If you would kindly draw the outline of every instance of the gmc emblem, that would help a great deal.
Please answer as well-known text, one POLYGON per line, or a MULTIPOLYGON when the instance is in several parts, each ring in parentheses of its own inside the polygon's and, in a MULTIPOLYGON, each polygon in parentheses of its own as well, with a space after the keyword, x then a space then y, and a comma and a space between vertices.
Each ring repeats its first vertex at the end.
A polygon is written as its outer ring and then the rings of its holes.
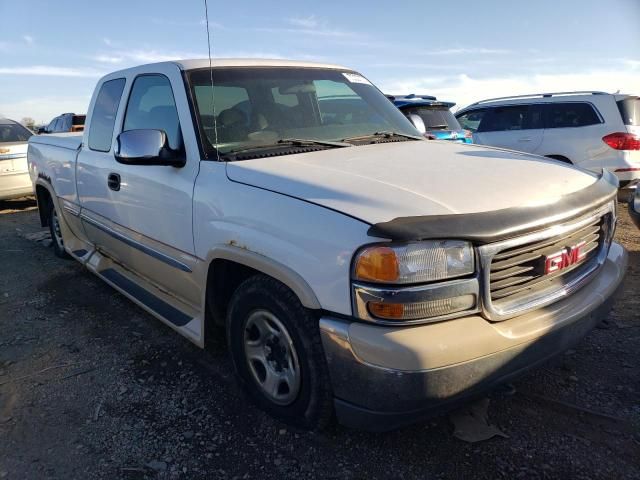
POLYGON ((560 251, 545 257, 545 265, 544 274, 550 274, 559 271, 584 260, 587 254, 582 249, 586 244, 585 240, 573 246, 567 247, 560 251))

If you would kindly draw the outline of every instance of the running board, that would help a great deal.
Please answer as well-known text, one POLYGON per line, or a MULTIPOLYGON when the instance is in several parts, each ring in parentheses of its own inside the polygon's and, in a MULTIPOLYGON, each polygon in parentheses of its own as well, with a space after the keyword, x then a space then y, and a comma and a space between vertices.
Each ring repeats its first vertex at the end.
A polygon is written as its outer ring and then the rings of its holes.
POLYGON ((96 273, 108 282, 132 297, 151 310, 177 327, 183 327, 193 320, 190 316, 179 310, 142 287, 112 268, 107 268, 96 273))

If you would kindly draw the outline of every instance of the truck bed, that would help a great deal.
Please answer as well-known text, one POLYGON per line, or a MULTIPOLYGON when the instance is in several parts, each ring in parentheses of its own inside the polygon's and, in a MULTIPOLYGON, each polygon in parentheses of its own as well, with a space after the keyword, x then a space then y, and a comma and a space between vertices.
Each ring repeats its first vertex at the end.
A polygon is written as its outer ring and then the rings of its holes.
POLYGON ((33 135, 29 141, 28 158, 31 165, 30 174, 34 183, 38 175, 51 183, 58 197, 77 205, 79 204, 76 188, 76 159, 82 143, 82 133, 65 133, 61 134, 41 135, 33 135))

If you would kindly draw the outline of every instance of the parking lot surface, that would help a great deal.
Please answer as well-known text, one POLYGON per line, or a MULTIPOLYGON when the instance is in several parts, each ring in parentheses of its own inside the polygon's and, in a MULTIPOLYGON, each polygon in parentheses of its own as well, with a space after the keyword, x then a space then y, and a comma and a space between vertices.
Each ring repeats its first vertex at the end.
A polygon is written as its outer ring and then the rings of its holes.
POLYGON ((620 223, 615 236, 630 251, 630 266, 624 286, 609 318, 576 347, 516 382, 515 393, 492 393, 488 410, 489 420, 508 436, 472 444, 454 438, 450 417, 442 416, 395 432, 379 434, 351 431, 336 425, 321 434, 298 431, 271 419, 245 400, 234 383, 224 343, 219 339, 203 352, 127 300, 75 262, 58 259, 52 254, 46 232, 40 227, 33 201, 0 202, 0 479, 151 478, 475 478, 560 478, 589 479, 640 478, 640 234, 627 217, 626 205, 620 204, 620 223))

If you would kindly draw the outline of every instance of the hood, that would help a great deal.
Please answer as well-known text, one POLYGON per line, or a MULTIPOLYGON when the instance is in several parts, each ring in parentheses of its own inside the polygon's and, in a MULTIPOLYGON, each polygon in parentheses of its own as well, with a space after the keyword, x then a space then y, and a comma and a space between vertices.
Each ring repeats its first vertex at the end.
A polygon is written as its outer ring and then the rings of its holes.
POLYGON ((500 210, 505 208, 548 205, 556 202, 563 196, 585 188, 596 181, 596 175, 562 163, 540 157, 507 150, 448 142, 429 141, 425 140, 375 144, 363 146, 331 149, 316 152, 233 162, 227 163, 227 174, 230 180, 270 190, 317 204, 346 214, 371 224, 385 222, 398 217, 473 213, 500 210))

